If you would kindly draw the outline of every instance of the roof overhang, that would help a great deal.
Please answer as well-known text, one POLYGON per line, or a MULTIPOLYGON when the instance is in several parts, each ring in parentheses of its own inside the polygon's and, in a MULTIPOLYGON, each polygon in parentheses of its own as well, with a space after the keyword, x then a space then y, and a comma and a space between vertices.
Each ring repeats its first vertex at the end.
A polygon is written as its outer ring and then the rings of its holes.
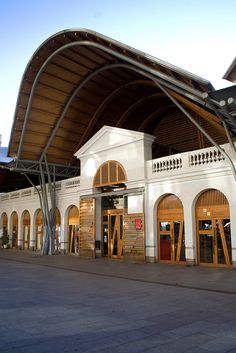
MULTIPOLYGON (((105 125, 119 127, 156 135, 158 140, 159 124, 165 119, 181 119, 181 112, 163 92, 160 87, 164 87, 173 98, 177 100, 196 116, 202 118, 209 129, 214 128, 219 135, 225 137, 225 133, 220 120, 202 96, 203 92, 212 93, 214 89, 210 82, 202 78, 93 31, 84 29, 72 29, 57 33, 45 41, 33 55, 27 66, 22 79, 18 96, 8 151, 8 155, 14 158, 15 170, 38 173, 38 166, 47 163, 51 166, 59 166, 63 169, 71 167, 65 174, 75 173, 74 166, 78 173, 79 166, 74 154, 98 131, 105 125)), ((190 143, 188 137, 176 147, 187 150, 193 148, 192 137, 190 143)), ((196 133, 195 140, 199 138, 196 133)))
POLYGON ((236 83, 236 56, 235 58, 228 69, 227 70, 223 77, 225 79, 234 83, 236 83))

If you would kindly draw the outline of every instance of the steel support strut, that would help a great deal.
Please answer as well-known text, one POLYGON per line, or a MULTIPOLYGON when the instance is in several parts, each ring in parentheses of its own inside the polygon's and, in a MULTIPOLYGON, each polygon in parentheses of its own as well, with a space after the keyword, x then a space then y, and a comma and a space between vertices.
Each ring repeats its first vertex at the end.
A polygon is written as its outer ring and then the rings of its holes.
POLYGON ((217 144, 214 140, 198 123, 186 110, 175 98, 171 96, 167 90, 155 80, 154 81, 159 88, 171 99, 171 101, 175 103, 175 104, 185 115, 197 128, 197 129, 201 131, 201 132, 225 157, 229 162, 235 180, 236 182, 236 170, 233 162, 229 155, 228 155, 222 147, 217 144))
MULTIPOLYGON (((203 97, 207 103, 212 109, 219 118, 223 125, 226 132, 227 137, 236 161, 236 148, 233 141, 230 131, 223 115, 219 111, 211 100, 208 94, 204 92, 203 97)), ((235 120, 230 114, 225 107, 221 105, 221 106, 224 110, 229 120, 234 127, 235 129, 236 127, 236 122, 235 120)))
POLYGON ((40 163, 40 172, 41 170, 40 179, 41 194, 42 202, 42 213, 44 228, 44 239, 42 251, 42 255, 53 255, 54 251, 55 238, 56 224, 56 196, 55 194, 56 190, 55 181, 55 175, 53 178, 53 182, 52 184, 50 173, 48 167, 46 156, 44 162, 46 166, 48 185, 46 185, 45 176, 45 172, 43 169, 42 163, 40 163), (49 192, 50 201, 48 197, 49 192), (51 205, 51 211, 49 210, 51 205))
POLYGON ((52 182, 51 177, 47 162, 46 157, 45 158, 44 164, 40 164, 40 171, 41 171, 39 179, 40 189, 34 184, 26 173, 24 173, 25 176, 36 191, 39 197, 40 205, 42 214, 42 218, 44 233, 44 237, 43 246, 41 250, 41 255, 53 255, 55 251, 56 227, 56 178, 55 167, 54 169, 53 180, 52 182), (45 175, 45 171, 43 168, 46 164, 46 170, 48 182, 46 185, 45 175), (49 193, 50 199, 47 197, 49 193))

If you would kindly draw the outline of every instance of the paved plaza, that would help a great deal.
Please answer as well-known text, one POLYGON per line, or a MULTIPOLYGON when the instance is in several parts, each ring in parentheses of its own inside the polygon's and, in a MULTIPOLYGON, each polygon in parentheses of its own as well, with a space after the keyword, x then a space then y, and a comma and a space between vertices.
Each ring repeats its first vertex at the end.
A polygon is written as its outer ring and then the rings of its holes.
POLYGON ((220 269, 153 264, 129 263, 105 259, 88 260, 73 256, 65 256, 59 255, 42 257, 36 253, 10 250, 0 250, 0 353, 60 353, 68 352, 93 353, 97 352, 112 353, 179 353, 183 352, 200 353, 231 353, 236 352, 236 269, 220 269))

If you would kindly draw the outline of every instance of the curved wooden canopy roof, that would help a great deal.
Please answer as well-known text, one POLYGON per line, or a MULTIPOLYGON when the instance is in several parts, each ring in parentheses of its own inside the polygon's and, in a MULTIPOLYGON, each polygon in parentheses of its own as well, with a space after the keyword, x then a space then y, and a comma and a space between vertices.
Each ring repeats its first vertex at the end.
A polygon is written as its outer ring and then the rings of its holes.
POLYGON ((218 143, 226 142, 225 133, 218 117, 213 114, 202 98, 202 92, 210 92, 215 90, 208 81, 198 77, 171 65, 90 30, 80 29, 76 30, 67 30, 56 34, 44 42, 33 55, 24 73, 20 87, 10 141, 8 155, 23 160, 41 161, 46 154, 48 162, 65 165, 75 165, 74 153, 104 125, 114 126, 148 133, 156 136, 154 151, 155 157, 170 153, 186 151, 209 146, 209 144, 179 109, 163 92, 156 84, 160 84, 191 113, 194 118, 211 134, 218 143))

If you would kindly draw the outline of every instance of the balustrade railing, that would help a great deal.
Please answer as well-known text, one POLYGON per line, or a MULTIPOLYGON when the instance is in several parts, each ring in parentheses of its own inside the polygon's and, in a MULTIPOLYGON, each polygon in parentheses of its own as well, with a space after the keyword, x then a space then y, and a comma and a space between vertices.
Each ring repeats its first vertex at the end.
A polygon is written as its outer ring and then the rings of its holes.
POLYGON ((204 151, 192 153, 190 153, 189 164, 191 166, 195 166, 212 163, 218 162, 224 160, 225 158, 219 150, 214 149, 209 151, 204 151))
POLYGON ((1 195, 0 196, 0 200, 3 201, 9 200, 10 196, 9 194, 3 194, 1 195))
MULTIPOLYGON (((0 194, 0 201, 4 201, 20 198, 32 196, 35 196, 39 193, 36 191, 38 190, 40 193, 41 191, 41 187, 37 185, 37 190, 34 187, 29 188, 18 191, 14 191, 14 192, 0 194)), ((79 187, 80 185, 80 179, 78 178, 73 178, 70 180, 64 180, 56 183, 56 191, 63 192, 63 190, 71 188, 79 187)))
POLYGON ((32 190, 30 189, 25 189, 27 190, 22 190, 21 193, 21 197, 24 197, 31 196, 32 192, 32 190))
POLYGON ((65 187, 66 188, 71 188, 80 186, 80 179, 74 179, 76 180, 71 180, 66 182, 65 187))
POLYGON ((10 199, 15 199, 20 197, 20 192, 14 192, 10 194, 10 199))
POLYGON ((212 167, 212 164, 215 164, 217 167, 217 164, 225 160, 225 156, 218 150, 214 147, 210 147, 212 148, 208 148, 200 150, 189 152, 184 153, 163 158, 156 159, 152 161, 152 174, 160 173, 162 172, 179 171, 177 170, 187 171, 187 170, 191 171, 191 168, 200 167, 204 167, 208 165, 212 167))
POLYGON ((163 159, 163 158, 159 160, 154 160, 152 165, 152 169, 153 173, 157 173, 165 171, 177 170, 182 168, 182 158, 180 157, 169 157, 165 159, 163 159))

